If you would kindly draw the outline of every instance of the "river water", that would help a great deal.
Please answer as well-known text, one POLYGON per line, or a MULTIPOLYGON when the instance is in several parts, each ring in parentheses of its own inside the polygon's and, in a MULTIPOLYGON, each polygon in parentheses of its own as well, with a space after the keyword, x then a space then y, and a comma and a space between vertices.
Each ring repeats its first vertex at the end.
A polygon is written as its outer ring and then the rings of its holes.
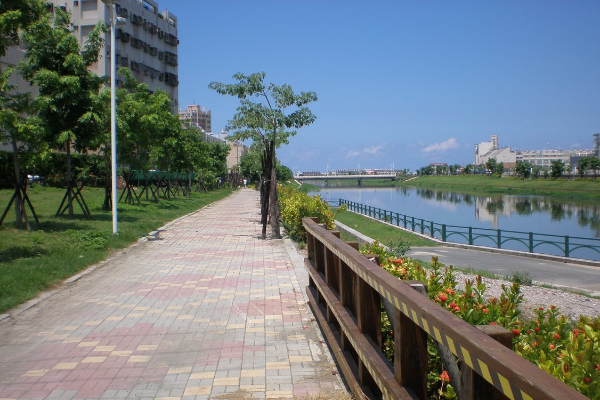
MULTIPOLYGON (((449 225, 539 233, 564 236, 590 238, 600 238, 600 204, 556 200, 549 197, 536 196, 492 195, 469 194, 430 189, 404 187, 384 188, 324 188, 312 194, 320 194, 323 199, 328 200, 343 199, 386 210, 449 225)), ((572 254, 573 257, 595 259, 600 259, 600 253, 580 249, 585 253, 572 254)), ((560 255, 560 252, 549 250, 544 252, 560 255)), ((522 246, 514 249, 524 250, 522 246)))

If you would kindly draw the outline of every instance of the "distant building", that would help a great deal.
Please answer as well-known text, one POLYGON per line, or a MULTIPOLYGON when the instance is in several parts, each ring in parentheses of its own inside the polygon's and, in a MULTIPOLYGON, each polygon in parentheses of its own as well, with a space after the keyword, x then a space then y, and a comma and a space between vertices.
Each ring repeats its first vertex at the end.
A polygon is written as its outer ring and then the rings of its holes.
MULTIPOLYGON (((138 82, 147 84, 151 90, 161 89, 169 94, 174 112, 178 109, 178 59, 177 50, 179 42, 177 35, 177 17, 166 10, 159 11, 157 2, 153 0, 119 0, 116 6, 116 14, 126 20, 125 24, 116 28, 116 68, 128 67, 138 82)), ((110 9, 102 2, 97 0, 52 0, 48 2, 50 12, 59 7, 72 13, 73 33, 82 44, 98 22, 102 21, 110 28, 110 9)), ((101 76, 111 77, 110 65, 110 30, 104 36, 105 44, 101 52, 100 60, 89 69, 101 76)), ((121 83, 117 78, 117 85, 121 83)))
POLYGON ((596 151, 592 149, 586 150, 535 150, 531 151, 521 150, 517 151, 517 161, 528 162, 533 165, 550 167, 553 161, 562 161, 567 165, 576 166, 579 159, 586 157, 595 155, 596 151))
POLYGON ((585 157, 597 155, 600 145, 600 134, 594 134, 595 148, 591 149, 578 150, 574 149, 568 150, 518 150, 514 151, 507 147, 499 148, 497 135, 492 135, 492 142, 483 142, 475 145, 475 165, 484 165, 490 158, 495 158, 497 162, 503 162, 506 169, 514 167, 517 162, 527 162, 537 166, 545 166, 549 167, 553 161, 559 160, 563 161, 566 165, 576 166, 579 159, 585 157))
POLYGON ((594 133, 594 146, 595 144, 596 157, 599 157, 600 159, 600 133, 596 133, 595 135, 594 133))
POLYGON ((475 145, 475 165, 485 165, 487 161, 493 158, 498 162, 504 163, 505 168, 511 168, 516 164, 517 158, 517 154, 508 147, 499 148, 498 135, 491 135, 491 142, 483 142, 475 145))
POLYGON ((204 108, 199 105, 192 104, 194 105, 188 105, 185 110, 179 110, 179 116, 180 120, 188 120, 192 126, 195 126, 203 129, 207 133, 212 133, 212 126, 211 111, 204 108))

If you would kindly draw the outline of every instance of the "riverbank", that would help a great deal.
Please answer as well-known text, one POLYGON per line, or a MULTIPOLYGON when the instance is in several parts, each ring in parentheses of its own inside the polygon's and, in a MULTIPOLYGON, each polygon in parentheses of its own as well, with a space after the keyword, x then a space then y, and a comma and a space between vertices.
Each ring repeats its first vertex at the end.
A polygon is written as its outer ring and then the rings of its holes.
POLYGON ((490 193, 520 195, 542 195, 565 199, 571 199, 597 201, 600 197, 600 180, 586 179, 538 179, 524 180, 512 177, 503 177, 480 175, 459 175, 457 176, 420 176, 409 181, 394 182, 394 186, 406 186, 446 190, 451 191, 475 193, 490 193))

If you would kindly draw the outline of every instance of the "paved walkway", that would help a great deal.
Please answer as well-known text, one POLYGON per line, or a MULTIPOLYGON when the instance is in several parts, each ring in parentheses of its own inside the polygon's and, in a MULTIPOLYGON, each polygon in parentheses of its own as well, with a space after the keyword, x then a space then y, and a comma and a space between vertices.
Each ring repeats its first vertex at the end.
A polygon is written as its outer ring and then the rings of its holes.
POLYGON ((167 226, 153 239, 133 246, 74 282, 65 284, 50 296, 0 323, 0 399, 195 399, 293 398, 344 389, 305 297, 306 275, 301 258, 288 240, 260 240, 258 192, 244 188, 225 199, 167 226))

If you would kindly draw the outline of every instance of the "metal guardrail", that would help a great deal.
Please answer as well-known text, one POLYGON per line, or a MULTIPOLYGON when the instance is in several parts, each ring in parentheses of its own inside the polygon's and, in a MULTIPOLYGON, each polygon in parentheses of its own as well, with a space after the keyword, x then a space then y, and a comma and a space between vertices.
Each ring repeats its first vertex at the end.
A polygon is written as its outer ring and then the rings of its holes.
POLYGON ((442 241, 463 244, 476 245, 501 249, 506 249, 506 243, 517 244, 512 250, 517 250, 521 249, 530 253, 551 254, 538 251, 541 246, 557 249, 559 255, 569 258, 577 251, 583 249, 589 249, 600 255, 600 239, 557 235, 529 232, 496 229, 480 228, 443 224, 362 204, 342 199, 338 199, 339 206, 345 204, 349 210, 413 231, 442 241))
MULTIPOLYGON (((314 312, 350 388, 357 399, 427 399, 427 335, 447 349, 460 360, 460 400, 509 398, 515 400, 585 400, 584 396, 527 361, 493 338, 498 332, 486 329, 494 326, 473 327, 412 288, 405 282, 395 278, 357 251, 358 243, 347 243, 339 239, 339 232, 328 231, 311 218, 303 218, 303 225, 306 229, 308 258, 304 260, 309 274, 308 297, 314 312), (390 363, 382 353, 382 328, 381 317, 382 303, 387 303, 385 312, 393 314, 394 348, 394 365, 390 363)), ((513 334, 502 328, 509 335, 509 346, 513 334)))

